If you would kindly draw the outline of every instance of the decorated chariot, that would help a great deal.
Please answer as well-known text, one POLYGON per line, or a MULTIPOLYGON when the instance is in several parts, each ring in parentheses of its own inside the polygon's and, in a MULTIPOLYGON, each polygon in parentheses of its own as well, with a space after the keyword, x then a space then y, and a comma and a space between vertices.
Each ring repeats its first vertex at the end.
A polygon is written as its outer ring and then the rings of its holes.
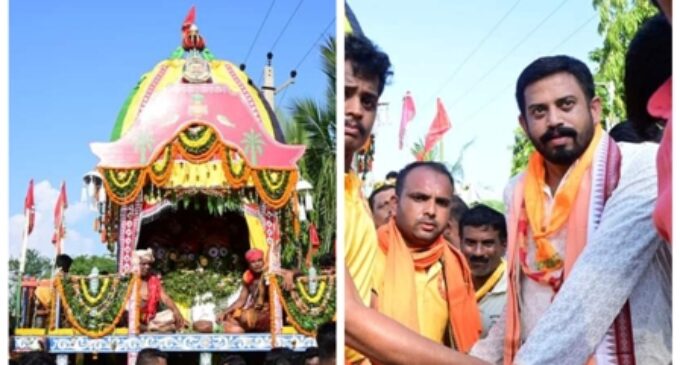
POLYGON ((199 353, 200 364, 211 364, 212 353, 266 351, 274 347, 287 347, 298 351, 315 345, 314 337, 317 326, 335 317, 335 275, 333 267, 315 268, 310 259, 320 245, 304 216, 312 207, 309 184, 299 178, 297 163, 304 153, 304 146, 286 144, 275 114, 261 91, 254 86, 243 69, 227 61, 215 59, 194 23, 193 8, 183 26, 182 46, 142 77, 125 102, 118 116, 109 143, 91 143, 91 150, 99 159, 96 169, 84 176, 84 193, 97 212, 95 228, 116 259, 118 272, 94 272, 86 276, 59 274, 49 281, 24 280, 21 291, 22 308, 14 343, 16 351, 34 350, 39 343, 58 357, 58 363, 67 364, 70 354, 127 354, 127 364, 133 364, 136 352, 144 348, 155 348, 169 352, 199 353), (264 252, 271 329, 265 333, 227 333, 215 318, 212 331, 195 332, 191 327, 196 315, 206 308, 224 308, 239 295, 247 265, 243 256, 254 247, 264 252), (149 248, 154 252, 153 270, 160 275, 165 293, 174 301, 189 327, 169 333, 144 332, 141 325, 140 290, 142 282, 134 254, 136 250, 149 248), (295 252, 296 276, 292 290, 283 290, 281 251, 295 252), (37 295, 40 287, 50 288, 48 297, 37 295), (48 309, 41 318, 38 308, 42 306, 48 309))

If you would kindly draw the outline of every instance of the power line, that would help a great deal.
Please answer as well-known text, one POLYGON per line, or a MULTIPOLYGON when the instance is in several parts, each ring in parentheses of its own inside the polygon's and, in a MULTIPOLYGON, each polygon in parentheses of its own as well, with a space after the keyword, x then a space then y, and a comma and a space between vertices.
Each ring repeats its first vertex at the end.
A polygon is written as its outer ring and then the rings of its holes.
POLYGON ((474 82, 470 88, 463 93, 456 99, 453 101, 452 105, 456 104, 470 94, 470 92, 476 88, 483 81, 491 74, 511 55, 523 44, 528 40, 533 33, 534 33, 566 3, 569 0, 564 0, 550 13, 540 22, 528 33, 524 37, 524 38, 513 47, 511 48, 509 52, 501 57, 496 64, 495 64, 480 78, 474 82))
MULTIPOLYGON (((309 48, 301 59, 297 64, 293 70, 298 70, 307 57, 327 32, 330 27, 334 24, 336 20, 334 16, 329 23, 321 32, 314 42, 309 48)), ((279 104, 283 104, 284 101, 287 94, 288 88, 286 88, 280 98, 278 102, 279 104)))
POLYGON ((442 91, 457 75, 463 67, 476 53, 482 46, 490 37, 517 6, 521 0, 517 0, 509 10, 501 17, 492 28, 485 36, 477 45, 475 49, 470 53, 456 69, 446 80, 439 89, 428 98, 428 100, 431 99, 442 91))
POLYGON ((279 34, 279 35, 270 49, 270 51, 273 51, 279 41, 285 32, 288 26, 296 14, 304 0, 300 0, 297 5, 295 9, 291 15, 288 19, 283 28, 279 34))
POLYGON ((595 13, 586 21, 582 24, 561 42, 550 50, 549 53, 552 53, 562 46, 587 25, 592 22, 592 20, 596 19, 597 13, 595 13))
MULTIPOLYGON (((486 107, 497 101, 514 83, 514 81, 512 81, 503 87, 489 99, 478 108, 474 111, 466 116, 463 120, 468 121, 472 120, 478 116, 481 111, 486 109, 486 107)), ((582 29, 593 21, 598 14, 593 14, 590 18, 583 23, 573 31, 558 44, 547 53, 551 54, 554 52, 567 42, 582 30, 582 29)))
POLYGON ((319 36, 310 47, 302 58, 297 64, 295 68, 296 69, 298 69, 305 60, 307 57, 327 32, 330 27, 335 23, 335 18, 333 18, 324 29, 320 34, 319 36))
POLYGON ((261 32, 270 14, 276 0, 272 0, 272 1, 266 13, 266 14, 257 31, 254 39, 251 44, 244 60, 243 63, 246 64, 248 59, 261 32))

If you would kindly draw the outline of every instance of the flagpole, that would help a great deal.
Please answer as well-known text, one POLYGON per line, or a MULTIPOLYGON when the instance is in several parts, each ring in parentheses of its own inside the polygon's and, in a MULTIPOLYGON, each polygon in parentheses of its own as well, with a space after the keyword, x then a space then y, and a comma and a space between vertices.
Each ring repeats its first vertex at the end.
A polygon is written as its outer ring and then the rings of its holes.
POLYGON ((21 292, 23 277, 24 272, 25 272, 26 254, 28 244, 28 240, 30 223, 30 207, 25 210, 25 222, 19 264, 18 280, 16 294, 16 304, 15 311, 16 309, 15 317, 20 321, 21 311, 21 292))

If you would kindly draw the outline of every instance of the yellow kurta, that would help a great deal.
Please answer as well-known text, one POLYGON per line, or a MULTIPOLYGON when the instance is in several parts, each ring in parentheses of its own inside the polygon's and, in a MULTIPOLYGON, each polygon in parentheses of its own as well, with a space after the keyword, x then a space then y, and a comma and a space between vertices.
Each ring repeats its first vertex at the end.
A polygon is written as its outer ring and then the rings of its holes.
MULTIPOLYGON (((415 287, 417 295, 417 311, 420 334, 438 343, 444 343, 444 338, 449 321, 448 308, 444 294, 445 290, 444 283, 443 268, 441 262, 437 262, 426 271, 422 270, 416 270, 415 277, 415 287)), ((385 270, 385 260, 383 252, 379 251, 380 258, 376 260, 376 266, 375 273, 378 291, 378 302, 380 302, 380 297, 382 277, 385 270)))
MULTIPOLYGON (((369 306, 374 282, 374 269, 376 257, 378 250, 377 235, 370 211, 365 198, 361 192, 361 180, 353 171, 345 175, 345 264, 362 300, 364 305, 369 306)), ((346 348, 346 359, 351 362, 361 360, 364 356, 348 348, 346 348)))
POLYGON ((373 273, 378 247, 376 230, 366 201, 361 192, 361 181, 353 171, 345 175, 345 263, 364 304, 369 307, 371 292, 373 285, 373 273))

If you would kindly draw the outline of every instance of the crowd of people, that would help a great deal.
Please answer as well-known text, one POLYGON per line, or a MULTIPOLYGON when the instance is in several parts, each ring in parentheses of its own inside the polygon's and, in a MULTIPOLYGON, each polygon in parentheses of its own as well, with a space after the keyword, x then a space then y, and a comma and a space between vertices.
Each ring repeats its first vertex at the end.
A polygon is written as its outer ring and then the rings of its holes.
POLYGON ((352 167, 356 155, 370 137, 382 92, 392 75, 390 57, 360 31, 351 29, 345 37, 345 274, 347 363, 418 364, 671 364, 671 244, 670 127, 671 34, 669 2, 661 1, 656 7, 665 11, 644 22, 627 50, 625 72, 627 121, 606 132, 601 125, 602 107, 591 72, 583 61, 564 55, 542 57, 531 62, 518 76, 515 94, 521 127, 535 148, 524 171, 509 179, 504 194, 504 212, 479 203, 469 206, 457 194, 451 174, 441 162, 414 161, 375 185, 368 199, 364 199, 362 181, 352 167))

